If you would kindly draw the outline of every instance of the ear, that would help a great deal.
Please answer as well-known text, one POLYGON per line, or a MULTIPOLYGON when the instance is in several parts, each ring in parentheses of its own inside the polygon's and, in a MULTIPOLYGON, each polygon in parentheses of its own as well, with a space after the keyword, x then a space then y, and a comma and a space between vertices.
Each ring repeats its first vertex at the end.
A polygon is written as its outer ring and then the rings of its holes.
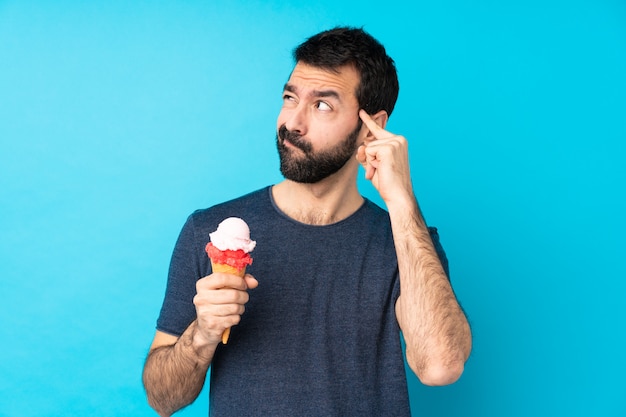
POLYGON ((381 110, 372 116, 373 120, 382 128, 385 129, 386 125, 388 121, 389 117, 386 111, 385 110, 381 110))
MULTIPOLYGON (((381 110, 376 113, 370 116, 376 123, 379 126, 384 129, 385 129, 389 117, 387 112, 385 110, 381 110)), ((366 137, 366 139, 374 139, 373 135, 369 129, 368 129, 366 137)))

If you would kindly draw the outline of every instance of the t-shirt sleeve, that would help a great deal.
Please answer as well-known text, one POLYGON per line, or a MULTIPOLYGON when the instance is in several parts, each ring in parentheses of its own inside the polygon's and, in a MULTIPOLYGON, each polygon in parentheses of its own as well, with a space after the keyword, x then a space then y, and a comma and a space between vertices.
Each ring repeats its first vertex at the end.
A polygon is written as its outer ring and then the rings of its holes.
POLYGON ((205 262, 201 259, 195 237, 193 214, 186 221, 177 240, 171 259, 165 296, 156 327, 160 331, 179 337, 196 317, 196 311, 192 300, 196 293, 196 281, 203 276, 202 267, 205 262))

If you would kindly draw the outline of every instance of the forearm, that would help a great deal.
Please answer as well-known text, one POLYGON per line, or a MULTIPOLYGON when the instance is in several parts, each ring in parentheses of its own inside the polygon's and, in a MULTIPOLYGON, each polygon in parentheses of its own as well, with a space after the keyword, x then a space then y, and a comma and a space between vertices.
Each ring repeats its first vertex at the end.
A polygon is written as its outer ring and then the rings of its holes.
POLYGON ((442 385, 454 382, 460 376, 471 349, 471 331, 466 318, 457 300, 435 249, 426 224, 415 200, 411 198, 395 206, 388 207, 391 217, 394 240, 396 247, 400 278, 400 296, 396 305, 397 316, 406 342, 407 361, 413 370, 424 383, 431 385, 442 385))
POLYGON ((144 367, 143 380, 149 403, 161 416, 169 416, 178 410, 188 405, 195 400, 202 389, 216 346, 208 346, 199 344, 196 335, 196 321, 194 321, 180 337, 175 344, 162 346, 155 348, 149 353, 144 367))

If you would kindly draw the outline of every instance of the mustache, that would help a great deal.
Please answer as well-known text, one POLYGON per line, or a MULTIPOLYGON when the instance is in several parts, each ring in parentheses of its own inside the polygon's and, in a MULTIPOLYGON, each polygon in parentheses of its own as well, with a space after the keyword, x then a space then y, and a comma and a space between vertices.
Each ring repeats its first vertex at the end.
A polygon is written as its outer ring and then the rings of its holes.
POLYGON ((289 142, 301 150, 306 153, 310 153, 312 151, 312 147, 310 143, 304 140, 300 134, 293 132, 288 130, 285 125, 281 125, 278 131, 278 136, 281 141, 281 145, 285 140, 289 142))

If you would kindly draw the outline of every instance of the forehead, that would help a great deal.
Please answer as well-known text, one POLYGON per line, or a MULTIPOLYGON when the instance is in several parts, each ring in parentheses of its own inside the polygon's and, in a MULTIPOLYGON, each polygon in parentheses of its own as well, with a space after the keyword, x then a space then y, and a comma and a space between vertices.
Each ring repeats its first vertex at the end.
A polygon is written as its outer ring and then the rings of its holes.
POLYGON ((338 72, 334 72, 301 63, 297 63, 291 74, 286 86, 291 89, 295 89, 297 94, 310 94, 316 92, 332 91, 336 92, 340 99, 345 100, 356 99, 356 93, 359 82, 359 76, 356 70, 351 66, 340 67, 338 72))

